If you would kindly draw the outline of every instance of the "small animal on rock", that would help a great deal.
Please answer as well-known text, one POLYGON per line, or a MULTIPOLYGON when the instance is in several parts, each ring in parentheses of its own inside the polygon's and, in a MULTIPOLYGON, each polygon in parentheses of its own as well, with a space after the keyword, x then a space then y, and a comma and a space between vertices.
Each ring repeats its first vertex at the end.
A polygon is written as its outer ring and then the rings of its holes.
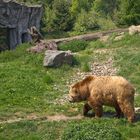
POLYGON ((133 122, 135 117, 134 102, 134 97, 135 91, 132 85, 124 78, 120 76, 88 76, 84 79, 76 83, 70 87, 69 96, 69 101, 71 102, 75 102, 86 101, 86 102, 83 109, 83 114, 86 115, 87 115, 88 111, 92 109, 94 109, 95 113, 95 117, 101 117, 103 112, 103 105, 111 106, 115 108, 116 112, 116 116, 119 118, 122 114, 127 118, 129 122, 133 122))

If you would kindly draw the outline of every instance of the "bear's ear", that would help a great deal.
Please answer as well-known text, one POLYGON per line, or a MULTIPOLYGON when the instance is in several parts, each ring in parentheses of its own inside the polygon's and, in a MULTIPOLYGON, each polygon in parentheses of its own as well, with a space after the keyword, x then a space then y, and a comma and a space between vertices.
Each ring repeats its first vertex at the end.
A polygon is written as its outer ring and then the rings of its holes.
POLYGON ((94 79, 94 76, 88 76, 82 81, 85 83, 87 83, 94 79))
POLYGON ((72 89, 73 87, 74 89, 74 84, 72 85, 71 85, 68 87, 72 89))

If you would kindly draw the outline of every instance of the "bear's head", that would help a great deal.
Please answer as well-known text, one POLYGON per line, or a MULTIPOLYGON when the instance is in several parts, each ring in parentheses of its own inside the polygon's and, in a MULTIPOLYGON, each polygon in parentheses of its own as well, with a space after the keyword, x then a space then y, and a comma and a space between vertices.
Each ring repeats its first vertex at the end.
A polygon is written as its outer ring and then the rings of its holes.
POLYGON ((89 84, 91 81, 92 79, 93 81, 93 76, 89 76, 87 77, 83 80, 79 82, 78 82, 70 87, 69 93, 68 97, 69 95, 69 101, 72 102, 78 102, 86 100, 90 93, 89 92, 89 84))
POLYGON ((72 102, 77 102, 81 101, 81 97, 80 93, 76 87, 72 86, 71 85, 69 92, 69 101, 72 102))

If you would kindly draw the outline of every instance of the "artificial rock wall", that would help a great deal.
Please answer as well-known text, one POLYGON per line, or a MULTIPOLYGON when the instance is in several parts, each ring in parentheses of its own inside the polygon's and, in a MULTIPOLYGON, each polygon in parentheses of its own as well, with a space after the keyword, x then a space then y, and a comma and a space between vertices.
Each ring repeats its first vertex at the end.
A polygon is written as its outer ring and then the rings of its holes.
POLYGON ((28 34, 28 29, 29 29, 33 26, 35 26, 39 31, 40 25, 40 21, 42 16, 43 10, 42 6, 39 5, 35 6, 27 6, 23 4, 20 4, 14 1, 10 0, 9 1, 5 0, 0 0, 0 28, 4 28, 7 29, 7 37, 9 49, 15 49, 17 45, 21 44, 22 43, 31 41, 32 39, 29 33, 28 34))

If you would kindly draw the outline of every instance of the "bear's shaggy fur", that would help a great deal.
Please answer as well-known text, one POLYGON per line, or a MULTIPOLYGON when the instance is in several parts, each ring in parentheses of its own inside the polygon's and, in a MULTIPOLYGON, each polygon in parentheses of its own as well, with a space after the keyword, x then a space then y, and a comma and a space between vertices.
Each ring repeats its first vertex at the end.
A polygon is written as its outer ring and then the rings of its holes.
POLYGON ((127 80, 122 77, 118 76, 88 76, 83 80, 71 86, 69 93, 69 100, 70 102, 74 102, 87 101, 84 107, 83 112, 85 116, 88 112, 90 110, 93 108, 95 112, 95 117, 101 117, 103 112, 103 105, 113 106, 115 109, 118 117, 120 117, 122 114, 126 116, 129 122, 133 122, 134 120, 135 115, 134 106, 134 97, 135 91, 133 87, 127 80))

